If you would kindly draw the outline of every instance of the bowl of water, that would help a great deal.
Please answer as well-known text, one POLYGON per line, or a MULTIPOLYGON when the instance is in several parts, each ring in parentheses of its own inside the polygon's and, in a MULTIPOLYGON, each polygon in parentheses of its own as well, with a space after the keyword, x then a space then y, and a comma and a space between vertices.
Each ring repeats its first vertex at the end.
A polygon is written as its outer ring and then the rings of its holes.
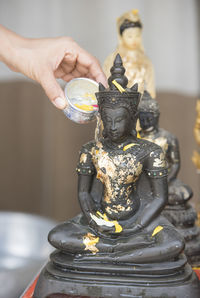
POLYGON ((97 101, 94 93, 98 92, 99 84, 93 80, 85 78, 75 78, 66 84, 64 92, 68 103, 67 107, 63 110, 64 114, 71 120, 77 123, 81 124, 88 123, 96 119, 96 116, 98 112, 98 108, 97 101))

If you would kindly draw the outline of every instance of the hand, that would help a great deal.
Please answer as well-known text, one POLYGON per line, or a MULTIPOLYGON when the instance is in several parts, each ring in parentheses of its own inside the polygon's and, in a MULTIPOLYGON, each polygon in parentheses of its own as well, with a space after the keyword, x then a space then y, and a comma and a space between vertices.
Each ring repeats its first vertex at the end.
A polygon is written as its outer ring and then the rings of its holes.
POLYGON ((115 228, 114 227, 100 226, 96 224, 97 223, 93 221, 92 226, 91 224, 92 228, 96 231, 96 233, 99 237, 106 238, 112 238, 110 237, 115 238, 118 234, 119 236, 118 232, 116 235, 115 230, 115 228))
POLYGON ((87 217, 87 218, 91 219, 91 214, 96 214, 96 206, 93 200, 90 195, 86 196, 83 196, 85 197, 80 200, 80 196, 79 198, 80 204, 81 202, 81 207, 83 212, 87 217))
POLYGON ((100 234, 104 235, 108 234, 106 235, 116 235, 115 230, 115 226, 111 227, 109 227, 104 225, 102 226, 98 226, 98 232, 100 232, 100 234))
POLYGON ((101 216, 98 215, 99 209, 98 212, 94 214, 95 213, 90 213, 90 218, 89 225, 93 228, 94 228, 97 233, 101 235, 105 236, 106 234, 111 235, 115 233, 115 226, 109 226, 107 225, 105 220, 104 219, 105 224, 101 221, 103 220, 101 216))
POLYGON ((77 77, 85 77, 93 79, 106 85, 106 79, 104 74, 97 59, 79 46, 72 38, 68 37, 49 38, 41 39, 33 39, 23 38, 0 25, 0 40, 4 47, 0 52, 0 60, 4 62, 13 70, 21 73, 41 84, 47 95, 53 104, 58 108, 62 109, 66 107, 67 103, 62 89, 56 80, 58 78, 68 81, 77 77))
POLYGON ((127 236, 127 235, 135 233, 141 230, 142 229, 142 225, 138 223, 135 224, 135 225, 126 229, 127 228, 124 228, 122 234, 124 235, 122 236, 127 236))

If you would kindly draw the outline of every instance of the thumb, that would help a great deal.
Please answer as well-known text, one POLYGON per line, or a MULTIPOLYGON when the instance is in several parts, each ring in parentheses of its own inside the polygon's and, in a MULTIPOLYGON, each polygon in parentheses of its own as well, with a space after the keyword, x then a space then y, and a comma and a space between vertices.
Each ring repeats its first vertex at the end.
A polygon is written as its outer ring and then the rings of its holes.
POLYGON ((62 89, 56 80, 52 72, 50 71, 49 71, 44 74, 43 73, 43 77, 40 81, 41 85, 43 88, 46 94, 52 103, 59 109, 64 109, 67 105, 67 101, 65 97, 64 93, 62 89))

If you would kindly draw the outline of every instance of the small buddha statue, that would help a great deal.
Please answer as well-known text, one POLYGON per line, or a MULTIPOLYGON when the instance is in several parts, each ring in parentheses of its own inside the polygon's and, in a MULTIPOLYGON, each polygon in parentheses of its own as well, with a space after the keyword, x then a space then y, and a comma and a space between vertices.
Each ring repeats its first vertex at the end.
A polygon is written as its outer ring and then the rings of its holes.
POLYGON ((189 266, 183 253, 184 243, 182 236, 177 232, 173 226, 161 213, 167 201, 167 168, 164 154, 158 145, 143 139, 137 138, 136 125, 140 95, 137 84, 128 89, 127 85, 128 80, 124 74, 125 72, 120 55, 117 55, 112 66, 107 89, 99 83, 99 90, 96 94, 99 110, 104 129, 102 133, 102 138, 97 141, 93 140, 82 146, 76 171, 78 175, 78 197, 82 212, 74 218, 58 225, 49 234, 48 240, 56 250, 50 257, 50 261, 41 273, 34 297, 49 297, 53 293, 61 293, 70 298, 74 295, 94 297, 150 297, 174 297, 175 288, 178 293, 176 297, 182 298, 184 294, 192 293, 193 297, 197 298, 199 293, 199 285, 196 277, 189 266))
POLYGON ((126 75, 128 79, 128 87, 132 86, 136 83, 138 83, 138 88, 139 92, 143 93, 144 87, 144 83, 146 88, 153 98, 155 97, 155 92, 154 71, 153 66, 149 58, 145 54, 143 45, 142 40, 142 24, 137 8, 127 12, 117 19, 118 46, 117 46, 116 50, 107 57, 104 63, 103 69, 107 77, 109 77, 111 67, 113 63, 115 57, 118 52, 122 59, 124 66, 126 70, 126 75))
POLYGON ((140 134, 141 138, 153 142, 161 147, 165 155, 168 165, 168 202, 162 214, 166 216, 170 222, 172 222, 183 236, 186 242, 185 252, 190 263, 195 266, 200 266, 200 229, 195 224, 197 217, 195 209, 187 202, 192 198, 193 194, 192 189, 177 178, 180 167, 180 154, 178 140, 173 134, 159 127, 159 121, 160 113, 159 106, 156 100, 151 97, 147 90, 145 91, 139 106, 139 118, 141 129, 140 134))

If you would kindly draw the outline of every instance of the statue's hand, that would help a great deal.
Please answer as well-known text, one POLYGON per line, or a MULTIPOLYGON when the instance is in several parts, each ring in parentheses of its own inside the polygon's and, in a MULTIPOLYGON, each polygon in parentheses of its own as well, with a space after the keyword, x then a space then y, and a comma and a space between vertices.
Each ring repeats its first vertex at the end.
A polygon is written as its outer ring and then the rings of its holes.
POLYGON ((108 235, 111 236, 115 234, 115 228, 113 227, 109 227, 102 225, 104 226, 99 226, 92 218, 89 223, 90 227, 91 227, 95 230, 97 235, 103 237, 107 237, 108 235))
POLYGON ((81 208, 86 217, 87 217, 87 218, 89 222, 91 218, 91 214, 95 214, 97 209, 97 206, 96 205, 90 196, 90 195, 83 194, 81 197, 81 208))
POLYGON ((104 226, 99 226, 98 229, 98 231, 102 234, 112 235, 115 234, 115 227, 110 227, 106 226, 102 225, 104 226))
POLYGON ((127 235, 131 234, 135 233, 139 231, 143 228, 141 224, 137 223, 136 224, 130 227, 126 228, 124 228, 123 232, 123 236, 129 236, 127 235))
POLYGON ((104 238, 109 238, 109 239, 114 237, 115 239, 117 235, 116 236, 115 229, 113 227, 111 228, 104 226, 104 227, 102 226, 97 228, 99 229, 97 230, 96 231, 98 236, 104 238))
POLYGON ((90 226, 92 226, 97 232, 98 233, 104 235, 109 234, 109 235, 114 233, 115 231, 115 225, 110 221, 105 219, 107 219, 106 215, 102 213, 99 211, 97 211, 96 214, 90 213, 91 220, 90 221, 90 226))

